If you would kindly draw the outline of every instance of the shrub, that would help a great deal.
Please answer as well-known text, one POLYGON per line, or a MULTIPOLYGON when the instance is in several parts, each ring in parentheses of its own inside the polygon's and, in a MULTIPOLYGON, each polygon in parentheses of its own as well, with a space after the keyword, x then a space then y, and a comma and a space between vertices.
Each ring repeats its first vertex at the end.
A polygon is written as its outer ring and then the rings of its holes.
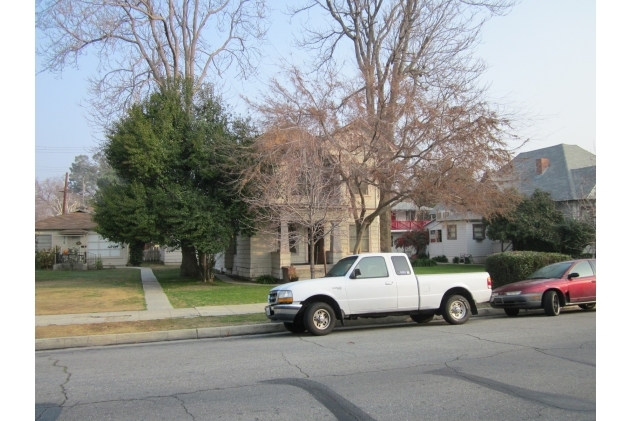
POLYGON ((415 267, 428 267, 435 266, 437 265, 436 261, 431 259, 425 258, 419 258, 421 259, 416 259, 411 261, 412 266, 415 267))
POLYGON ((96 260, 95 266, 97 270, 102 270, 103 268, 103 263, 101 258, 99 255, 96 260))
POLYGON ((444 263, 448 263, 448 259, 445 255, 441 255, 439 256, 435 256, 430 259, 433 260, 436 262, 444 263))
POLYGON ((454 256, 452 259, 452 263, 459 263, 459 258, 458 256, 454 256))
POLYGON ((524 279, 538 269, 548 265, 554 263, 571 259, 569 255, 557 253, 552 253, 528 251, 516 251, 512 252, 496 253, 487 257, 485 265, 485 270, 490 274, 494 288, 524 279))
POLYGON ((271 275, 260 275, 262 276, 258 276, 255 280, 256 283, 261 284, 279 284, 283 282, 278 279, 277 279, 271 275))
POLYGON ((55 252, 51 250, 39 250, 35 252, 35 269, 52 269, 55 259, 55 252))

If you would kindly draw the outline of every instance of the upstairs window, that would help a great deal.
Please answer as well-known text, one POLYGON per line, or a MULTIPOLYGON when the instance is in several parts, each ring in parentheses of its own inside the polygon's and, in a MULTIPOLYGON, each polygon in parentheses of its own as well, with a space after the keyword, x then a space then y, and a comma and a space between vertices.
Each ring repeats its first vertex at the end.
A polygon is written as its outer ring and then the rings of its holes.
POLYGON ((484 225, 482 224, 473 224, 473 239, 478 240, 483 240, 485 237, 485 232, 484 225))
POLYGON ((457 238, 457 225, 453 224, 449 224, 451 225, 447 225, 447 239, 450 240, 456 240, 457 238))

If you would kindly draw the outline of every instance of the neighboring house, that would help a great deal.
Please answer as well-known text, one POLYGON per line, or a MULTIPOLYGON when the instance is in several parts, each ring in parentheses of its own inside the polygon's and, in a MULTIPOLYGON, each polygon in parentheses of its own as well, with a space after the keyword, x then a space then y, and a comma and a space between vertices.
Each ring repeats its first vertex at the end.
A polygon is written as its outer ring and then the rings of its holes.
MULTIPOLYGON (((248 278, 255 278, 261 275, 269 274, 279 279, 283 278, 283 267, 294 266, 297 270, 300 279, 310 279, 309 265, 310 261, 309 248, 305 242, 292 242, 293 232, 305 239, 307 235, 306 228, 298 228, 288 224, 283 224, 277 237, 269 234, 258 234, 251 237, 243 236, 237 236, 234 242, 223 255, 218 256, 215 268, 225 273, 248 278)), ((356 240, 355 227, 352 217, 349 212, 348 220, 336 228, 331 235, 321 239, 316 243, 315 256, 316 273, 321 276, 324 272, 325 257, 328 269, 343 257, 351 254, 356 240)), ((379 219, 377 218, 366 230, 363 237, 361 247, 361 252, 380 252, 379 231, 379 219)), ((378 190, 370 186, 365 197, 369 211, 374 210, 379 202, 378 190)))
POLYGON ((431 209, 427 207, 419 207, 414 203, 405 201, 393 206, 391 212, 391 229, 392 251, 397 252, 405 253, 410 257, 415 251, 411 248, 399 248, 395 247, 395 241, 402 236, 405 232, 413 230, 423 230, 425 225, 429 223, 429 216, 431 209))
MULTIPOLYGON (((515 187, 522 195, 531 196, 537 189, 550 193, 552 199, 556 204, 556 208, 567 216, 595 223, 596 213, 596 156, 589 152, 575 145, 561 144, 518 154, 510 163, 499 172, 502 188, 515 187)), ((481 217, 470 213, 463 215, 441 206, 437 206, 432 210, 433 220, 427 227, 430 233, 429 256, 446 255, 451 262, 454 256, 471 255, 476 263, 484 261, 486 256, 493 253, 510 250, 509 245, 487 239, 484 232, 481 217)))
POLYGON ((67 256, 77 256, 77 260, 82 264, 93 265, 99 257, 104 267, 126 265, 128 261, 128 247, 124 244, 110 242, 102 238, 95 230, 96 224, 87 211, 81 210, 64 214, 42 220, 35 223, 35 242, 36 250, 52 250, 58 246, 59 251, 56 261, 67 259, 67 256))
POLYGON ((529 196, 537 189, 550 193, 552 199, 556 204, 557 209, 569 217, 580 219, 595 221, 596 199, 596 155, 575 145, 560 144, 553 146, 519 154, 501 172, 503 178, 507 180, 505 185, 514 187, 523 194, 529 196))
POLYGON ((442 205, 438 205, 431 210, 431 221, 426 226, 430 238, 428 248, 429 257, 446 256, 451 263, 454 257, 470 257, 473 263, 484 263, 488 255, 502 251, 501 243, 491 240, 486 237, 484 225, 480 216, 469 212, 463 214, 455 213, 442 205))

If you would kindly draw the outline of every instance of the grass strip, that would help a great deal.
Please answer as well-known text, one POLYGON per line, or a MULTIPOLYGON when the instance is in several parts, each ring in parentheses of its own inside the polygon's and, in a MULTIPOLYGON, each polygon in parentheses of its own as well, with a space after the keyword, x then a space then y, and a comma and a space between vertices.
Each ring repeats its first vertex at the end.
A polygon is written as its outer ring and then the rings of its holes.
POLYGON ((155 320, 123 322, 109 322, 89 324, 67 325, 41 326, 36 327, 35 338, 38 339, 77 336, 86 336, 110 334, 135 333, 145 332, 213 327, 232 326, 253 324, 268 323, 269 321, 264 313, 223 316, 218 316, 183 318, 174 318, 155 320))

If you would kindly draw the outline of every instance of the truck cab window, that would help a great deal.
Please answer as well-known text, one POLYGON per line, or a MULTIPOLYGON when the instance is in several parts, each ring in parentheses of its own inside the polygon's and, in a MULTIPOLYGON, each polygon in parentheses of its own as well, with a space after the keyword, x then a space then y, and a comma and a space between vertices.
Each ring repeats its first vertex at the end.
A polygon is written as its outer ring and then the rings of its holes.
POLYGON ((355 269, 360 269, 361 274, 357 276, 358 279, 388 277, 388 271, 386 266, 385 259, 381 256, 377 256, 373 257, 365 257, 359 261, 355 269))
POLYGON ((408 275, 412 274, 412 272, 409 266, 408 262, 406 258, 402 256, 392 256, 391 258, 395 271, 396 275, 408 275))

